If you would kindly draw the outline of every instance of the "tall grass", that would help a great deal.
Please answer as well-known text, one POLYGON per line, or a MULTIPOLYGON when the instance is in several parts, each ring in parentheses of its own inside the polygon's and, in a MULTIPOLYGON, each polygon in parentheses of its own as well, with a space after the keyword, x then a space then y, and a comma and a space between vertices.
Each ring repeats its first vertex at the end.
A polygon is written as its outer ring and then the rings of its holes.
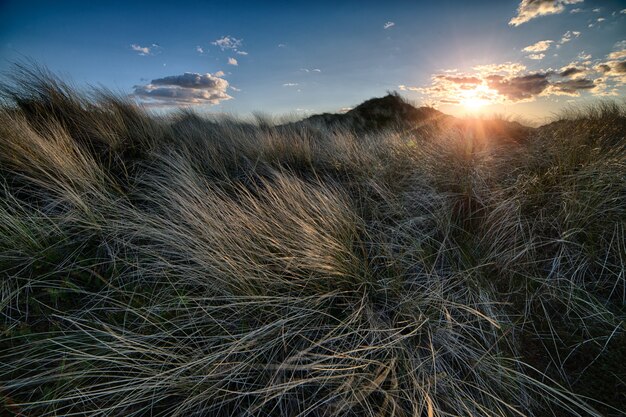
POLYGON ((0 249, 2 335, 0 341, 0 394, 7 414, 30 416, 62 415, 177 416, 242 415, 357 416, 417 416, 620 415, 626 390, 625 311, 626 110, 623 105, 605 104, 567 115, 516 143, 443 126, 416 131, 390 130, 358 136, 347 130, 302 124, 246 123, 232 119, 210 120, 188 111, 161 118, 107 91, 80 92, 39 68, 21 67, 1 88, 5 100, 0 115, 0 249))

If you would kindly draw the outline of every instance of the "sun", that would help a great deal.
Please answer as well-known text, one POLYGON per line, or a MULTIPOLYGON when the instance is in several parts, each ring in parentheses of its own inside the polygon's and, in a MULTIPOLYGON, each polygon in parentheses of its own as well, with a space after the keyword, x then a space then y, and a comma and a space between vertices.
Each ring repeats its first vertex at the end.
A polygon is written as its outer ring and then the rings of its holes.
POLYGON ((470 110, 477 110, 484 106, 484 105, 489 104, 487 100, 476 97, 466 97, 468 98, 461 99, 460 103, 466 108, 470 110))
POLYGON ((465 90, 461 92, 461 96, 459 100, 460 104, 464 106, 467 110, 476 111, 486 105, 492 104, 492 100, 490 100, 490 96, 493 92, 487 86, 479 85, 471 89, 465 90))

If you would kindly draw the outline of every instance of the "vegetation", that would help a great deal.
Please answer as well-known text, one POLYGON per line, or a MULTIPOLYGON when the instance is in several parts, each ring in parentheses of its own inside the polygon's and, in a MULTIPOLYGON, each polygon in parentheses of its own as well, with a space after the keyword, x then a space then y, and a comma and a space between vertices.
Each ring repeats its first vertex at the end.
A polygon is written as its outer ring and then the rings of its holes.
POLYGON ((419 129, 391 128, 356 133, 353 129, 306 122, 275 126, 263 119, 252 124, 230 119, 210 120, 186 110, 169 116, 157 116, 107 91, 79 92, 42 70, 22 67, 2 88, 4 102, 0 115, 0 400, 8 415, 216 416, 220 415, 261 416, 577 416, 622 415, 626 389, 626 106, 601 102, 591 109, 569 113, 540 129, 515 129, 516 140, 505 140, 507 121, 425 123, 419 129))

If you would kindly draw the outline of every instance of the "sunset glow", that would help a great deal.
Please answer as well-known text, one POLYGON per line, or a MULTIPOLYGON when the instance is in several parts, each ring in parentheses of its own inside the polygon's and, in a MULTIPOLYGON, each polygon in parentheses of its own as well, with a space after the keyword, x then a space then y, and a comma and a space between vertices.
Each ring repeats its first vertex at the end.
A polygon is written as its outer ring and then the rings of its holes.
POLYGON ((495 91, 490 89, 486 86, 480 85, 470 90, 463 91, 459 100, 459 103, 467 109, 467 110, 476 111, 489 104, 493 104, 493 98, 498 93, 495 91))

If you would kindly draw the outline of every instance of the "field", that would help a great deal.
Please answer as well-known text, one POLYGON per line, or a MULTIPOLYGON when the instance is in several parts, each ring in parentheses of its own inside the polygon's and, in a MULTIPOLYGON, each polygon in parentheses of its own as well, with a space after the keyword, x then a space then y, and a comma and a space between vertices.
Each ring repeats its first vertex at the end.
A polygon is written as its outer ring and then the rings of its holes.
POLYGON ((592 107, 566 112, 546 126, 526 129, 503 119, 445 122, 433 117, 420 124, 360 124, 361 130, 323 121, 277 124, 268 119, 206 118, 187 110, 160 116, 106 90, 79 91, 41 69, 20 68, 2 87, 3 103, 0 116, 0 404, 7 416, 95 415, 132 416, 618 416, 624 411, 626 382, 626 105, 600 101, 592 107))

